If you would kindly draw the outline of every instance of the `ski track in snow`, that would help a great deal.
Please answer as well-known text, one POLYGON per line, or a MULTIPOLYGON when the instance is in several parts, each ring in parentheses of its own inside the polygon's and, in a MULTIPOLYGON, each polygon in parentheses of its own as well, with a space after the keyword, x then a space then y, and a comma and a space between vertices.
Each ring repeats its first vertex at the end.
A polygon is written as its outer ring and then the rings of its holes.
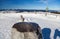
MULTIPOLYGON (((20 16, 21 14, 0 14, 0 39, 11 39, 11 27, 20 20, 20 16)), ((51 39, 55 39, 53 37, 54 36, 55 29, 58 29, 60 31, 60 21, 59 22, 56 22, 56 21, 51 21, 51 20, 49 21, 49 20, 46 20, 46 19, 44 20, 44 19, 41 19, 42 17, 41 17, 38 14, 37 17, 34 14, 32 15, 31 13, 29 16, 28 14, 22 14, 24 17, 25 18, 25 22, 35 22, 35 23, 38 23, 40 26, 42 30, 43 28, 50 28, 51 29, 51 35, 50 36, 51 39), (33 15, 34 15, 34 16, 33 15), (34 16, 35 16, 35 17, 34 16)), ((60 39, 58 36, 57 39, 60 39)))

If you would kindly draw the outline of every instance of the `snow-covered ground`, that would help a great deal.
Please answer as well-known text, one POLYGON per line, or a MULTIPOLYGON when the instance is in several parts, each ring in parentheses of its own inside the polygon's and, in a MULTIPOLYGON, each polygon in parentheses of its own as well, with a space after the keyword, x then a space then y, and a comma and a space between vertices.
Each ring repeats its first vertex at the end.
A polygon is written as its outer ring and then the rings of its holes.
MULTIPOLYGON (((55 31, 57 28, 59 32, 59 35, 60 35, 60 14, 57 18, 55 15, 49 15, 45 16, 45 14, 40 14, 28 13, 3 13, 5 14, 1 13, 0 14, 0 39, 11 39, 11 28, 15 23, 19 22, 20 18, 20 14, 21 16, 22 14, 25 19, 25 22, 34 22, 40 25, 40 26, 42 30, 46 28, 46 29, 50 29, 51 31, 50 35, 50 39, 55 39, 55 38, 54 35, 55 37, 54 33, 55 34, 57 35, 57 38, 56 39, 60 39, 60 36, 59 36, 55 33, 55 31)), ((48 35, 47 34, 47 39, 48 39, 48 35)), ((47 33, 48 33, 48 32, 47 31, 47 33)))

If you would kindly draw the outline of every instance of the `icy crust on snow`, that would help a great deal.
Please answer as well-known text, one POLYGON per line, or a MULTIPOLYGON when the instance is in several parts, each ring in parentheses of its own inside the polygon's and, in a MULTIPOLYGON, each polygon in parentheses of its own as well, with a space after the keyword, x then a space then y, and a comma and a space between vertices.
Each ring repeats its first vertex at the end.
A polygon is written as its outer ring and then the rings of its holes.
MULTIPOLYGON (((19 13, 4 13, 6 14, 0 13, 0 39, 11 39, 11 29, 14 24, 18 22, 19 22, 20 18, 20 14, 21 16, 22 14, 25 19, 25 22, 34 22, 39 24, 41 28, 42 29, 46 28, 50 28, 51 30, 50 38, 53 39, 55 39, 53 37, 56 29, 58 29, 60 32, 60 17, 58 20, 56 17, 48 16, 50 15, 46 16, 43 14, 32 14, 34 13, 30 14, 26 13, 27 14, 19 13)), ((60 39, 58 36, 57 39, 60 39)))

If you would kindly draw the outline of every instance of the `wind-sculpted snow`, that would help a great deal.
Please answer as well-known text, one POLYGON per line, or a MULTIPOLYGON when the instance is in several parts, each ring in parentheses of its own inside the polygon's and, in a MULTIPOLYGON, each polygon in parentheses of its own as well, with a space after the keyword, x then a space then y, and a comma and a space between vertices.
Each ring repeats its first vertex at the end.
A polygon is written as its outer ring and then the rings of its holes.
POLYGON ((13 13, 9 14, 7 13, 5 14, 0 14, 0 39, 11 39, 11 28, 17 21, 18 23, 20 19, 20 15, 23 15, 25 19, 25 22, 34 22, 39 24, 42 30, 43 38, 44 39, 60 39, 60 19, 56 19, 52 17, 48 17, 43 15, 37 14, 21 14, 17 13, 19 14, 13 13))

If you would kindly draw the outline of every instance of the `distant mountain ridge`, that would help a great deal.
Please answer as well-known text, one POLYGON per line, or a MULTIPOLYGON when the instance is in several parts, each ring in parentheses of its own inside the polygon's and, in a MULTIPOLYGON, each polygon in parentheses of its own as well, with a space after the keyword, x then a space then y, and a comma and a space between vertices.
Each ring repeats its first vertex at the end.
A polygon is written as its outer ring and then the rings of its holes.
MULTIPOLYGON (((0 9, 0 11, 12 11, 23 12, 46 12, 46 10, 42 10, 30 9, 0 9)), ((60 11, 54 10, 48 10, 48 12, 55 13, 60 13, 60 11)))

